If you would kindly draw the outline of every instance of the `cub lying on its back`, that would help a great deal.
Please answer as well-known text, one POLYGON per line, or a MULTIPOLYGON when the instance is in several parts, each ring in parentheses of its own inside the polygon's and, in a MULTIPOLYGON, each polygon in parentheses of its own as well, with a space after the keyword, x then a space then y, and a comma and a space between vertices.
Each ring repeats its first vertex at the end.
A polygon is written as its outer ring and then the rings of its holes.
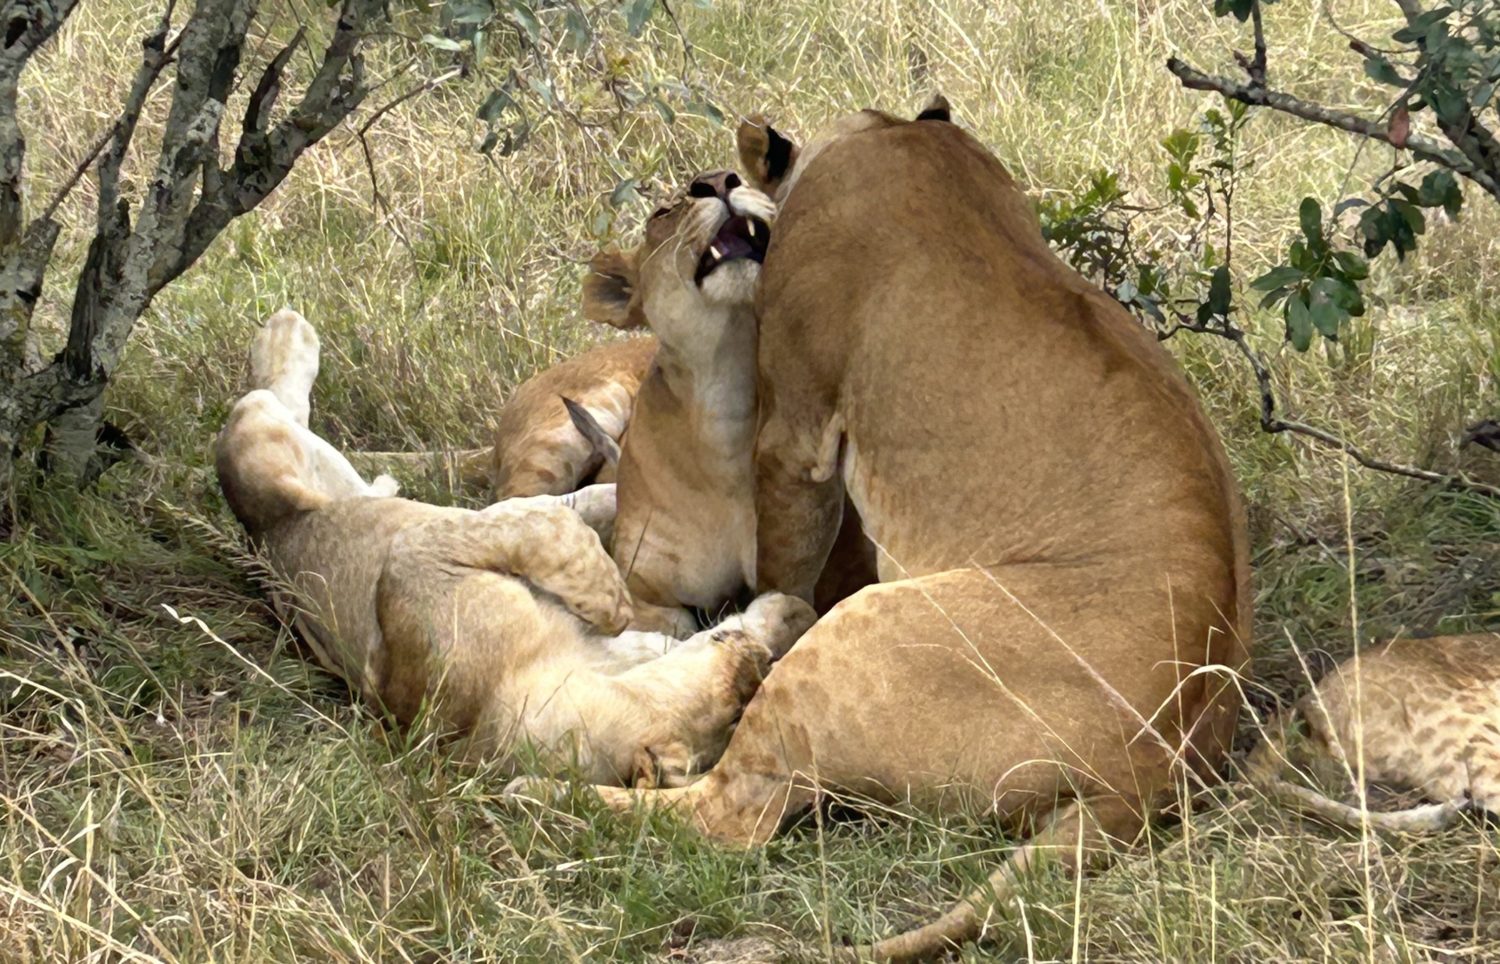
POLYGON ((611 487, 591 487, 571 496, 508 500, 481 511, 439 507, 391 497, 393 484, 366 485, 339 452, 307 429, 308 396, 318 369, 318 339, 310 324, 290 310, 271 317, 251 349, 255 389, 237 403, 217 441, 216 465, 229 506, 295 593, 295 622, 322 664, 402 722, 410 722, 427 701, 436 720, 451 731, 467 733, 474 752, 509 756, 520 743, 534 744, 552 768, 574 763, 593 780, 680 783, 694 767, 717 756, 740 707, 769 665, 812 622, 811 608, 786 596, 764 595, 743 615, 681 643, 659 634, 620 631, 631 618, 625 587, 590 525, 605 526, 614 513, 611 487))

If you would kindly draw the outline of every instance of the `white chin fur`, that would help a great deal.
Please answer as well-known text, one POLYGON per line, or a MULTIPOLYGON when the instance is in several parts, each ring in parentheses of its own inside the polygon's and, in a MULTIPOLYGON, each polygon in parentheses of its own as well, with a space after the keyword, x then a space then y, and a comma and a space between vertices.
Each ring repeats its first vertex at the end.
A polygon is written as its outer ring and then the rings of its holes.
POLYGON ((711 303, 721 305, 748 304, 753 301, 761 268, 761 264, 746 257, 721 265, 703 280, 700 289, 705 300, 711 303))

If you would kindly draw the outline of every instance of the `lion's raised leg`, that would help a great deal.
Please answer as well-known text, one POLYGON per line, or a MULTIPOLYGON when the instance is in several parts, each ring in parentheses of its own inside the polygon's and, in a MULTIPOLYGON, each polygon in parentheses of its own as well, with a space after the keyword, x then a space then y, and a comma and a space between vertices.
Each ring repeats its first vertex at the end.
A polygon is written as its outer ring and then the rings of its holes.
POLYGON ((284 308, 268 318, 253 341, 250 353, 252 388, 270 391, 290 412, 294 421, 305 429, 308 425, 311 390, 319 370, 320 356, 320 342, 315 329, 306 319, 290 308, 284 308))
MULTIPOLYGON (((608 639, 585 638, 567 659, 555 655, 526 685, 533 704, 518 713, 529 737, 547 746, 571 739, 580 741, 578 759, 586 778, 602 782, 618 780, 668 786, 679 786, 716 761, 744 704, 757 689, 774 659, 786 651, 815 619, 811 608, 797 599, 777 594, 760 597, 745 614, 679 643, 663 656, 635 661, 615 650, 608 639)), ((547 781, 519 781, 511 789, 548 790, 547 781)), ((661 647, 673 641, 660 637, 661 647)))

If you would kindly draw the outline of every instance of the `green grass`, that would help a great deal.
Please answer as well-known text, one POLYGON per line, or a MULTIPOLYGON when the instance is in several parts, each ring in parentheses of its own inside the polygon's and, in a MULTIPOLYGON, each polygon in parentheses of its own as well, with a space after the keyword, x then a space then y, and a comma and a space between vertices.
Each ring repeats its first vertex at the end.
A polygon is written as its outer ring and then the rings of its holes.
MULTIPOLYGON (((502 776, 459 764, 421 730, 393 731, 309 662, 263 601, 208 466, 208 444, 243 384, 252 326, 285 303, 318 324, 325 343, 313 427, 350 450, 480 446, 506 392, 529 373, 599 337, 576 314, 579 267, 603 241, 592 225, 621 176, 649 174, 648 191, 733 158, 730 132, 685 114, 671 127, 646 114, 609 133, 548 120, 526 153, 490 164, 470 150, 483 83, 451 84, 388 115, 370 137, 385 209, 375 208, 360 146, 346 129, 316 149, 260 211, 240 221, 142 319, 109 400, 111 417, 153 458, 119 466, 85 494, 41 493, 22 475, 19 520, 0 553, 0 960, 392 960, 646 960, 719 938, 789 938, 819 960, 828 940, 869 938, 923 920, 985 874, 1007 845, 986 822, 902 813, 809 820, 758 853, 719 851, 665 820, 610 820, 579 799, 546 811, 501 800, 502 776)), ((1073 190, 1100 166, 1117 170, 1143 204, 1164 200, 1160 138, 1208 103, 1177 88, 1161 65, 1170 52, 1223 71, 1247 38, 1191 0, 915 3, 907 0, 718 2, 710 10, 678 5, 695 47, 695 77, 730 114, 760 109, 804 135, 830 114, 868 104, 910 110, 934 87, 1034 193, 1073 190)), ((976 960, 1493 960, 1500 956, 1500 878, 1493 830, 1470 825, 1438 836, 1361 839, 1305 822, 1233 782, 1185 805, 1138 850, 1078 888, 1057 874, 1040 874, 976 960)), ((1179 335, 1171 343, 1225 438, 1250 507, 1256 562, 1260 685, 1283 699, 1305 690, 1297 652, 1348 653, 1359 637, 1500 626, 1500 506, 1350 467, 1304 441, 1259 433, 1253 379, 1226 344, 1179 335)), ((1331 355, 1277 352, 1275 322, 1256 329, 1287 409, 1392 460, 1465 469, 1500 482, 1500 458, 1453 448, 1464 422, 1500 412, 1500 320, 1493 206, 1471 196, 1472 210, 1405 264, 1378 266, 1375 309, 1331 355)), ((46 197, 109 119, 153 10, 105 0, 86 7, 22 83, 34 197, 46 197)), ((1387 160, 1334 134, 1264 115, 1249 127, 1247 149, 1259 172, 1237 201, 1239 280, 1251 278, 1283 247, 1303 193, 1332 203, 1348 170, 1367 182, 1387 160)), ((1310 96, 1367 106, 1374 90, 1308 1, 1270 7, 1273 80, 1310 96)), ((66 209, 55 284, 82 258, 92 196, 87 182, 66 209)), ((1376 39, 1397 13, 1391 3, 1357 0, 1333 5, 1343 27, 1376 39)), ((650 27, 662 51, 611 40, 611 52, 668 71, 676 61, 669 22, 650 27)), ((560 85, 575 103, 597 110, 601 93, 585 71, 564 72, 560 85)), ((438 480, 410 479, 421 497, 473 499, 438 480)), ((68 309, 60 288, 38 315, 55 333, 68 309)), ((620 216, 610 237, 628 241, 647 207, 620 216)), ((286 9, 268 4, 274 32, 289 29, 286 9)))

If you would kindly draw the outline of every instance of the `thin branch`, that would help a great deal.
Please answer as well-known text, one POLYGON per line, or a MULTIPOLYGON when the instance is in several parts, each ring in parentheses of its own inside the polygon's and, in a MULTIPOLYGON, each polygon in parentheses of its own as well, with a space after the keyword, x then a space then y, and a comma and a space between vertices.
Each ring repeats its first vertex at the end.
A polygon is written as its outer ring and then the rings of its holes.
POLYGON ((1250 346, 1245 332, 1227 319, 1221 319, 1219 324, 1205 324, 1181 315, 1179 321, 1158 335, 1162 341, 1183 330, 1214 335, 1232 342, 1251 366, 1255 376, 1260 397, 1260 420, 1263 431, 1270 434, 1288 433, 1307 437, 1326 447, 1338 450, 1365 468, 1435 484, 1448 489, 1460 490, 1500 499, 1500 487, 1476 480, 1463 473, 1447 474, 1389 461, 1371 456, 1350 442, 1326 430, 1301 422, 1278 417, 1276 401, 1271 374, 1262 357, 1250 346))
POLYGON ((358 128, 355 135, 362 152, 371 186, 372 204, 376 211, 383 211, 392 232, 415 261, 416 253, 409 240, 395 223, 395 213, 380 190, 377 172, 367 137, 368 133, 381 118, 402 104, 422 94, 429 92, 447 81, 459 76, 465 71, 461 66, 424 82, 396 97, 373 112, 369 119, 358 128))
POLYGON ((142 41, 142 62, 138 68, 120 114, 111 132, 112 145, 99 164, 97 175, 99 190, 97 210, 101 228, 113 221, 118 207, 120 171, 150 91, 165 68, 174 58, 182 39, 180 32, 168 45, 166 41, 176 0, 170 0, 155 30, 142 41))
POLYGON ((76 166, 69 177, 54 194, 40 215, 41 219, 50 221, 66 198, 110 142, 114 135, 114 130, 112 126, 98 137, 76 166))
POLYGON ((1415 156, 1447 168, 1471 180, 1493 196, 1500 200, 1500 183, 1488 172, 1475 167, 1464 155, 1446 148, 1434 140, 1418 134, 1409 134, 1402 145, 1395 145, 1386 127, 1368 119, 1306 101, 1283 92, 1257 87, 1200 71, 1175 56, 1167 60, 1167 68, 1186 88, 1219 93, 1224 96, 1254 106, 1261 106, 1408 150, 1415 156))
POLYGON ((673 9, 668 0, 659 0, 661 6, 671 21, 680 40, 682 51, 682 74, 685 80, 689 69, 695 62, 692 45, 680 22, 677 14, 673 9))
POLYGON ((382 117, 402 104, 416 97, 429 92, 444 83, 458 76, 463 72, 463 67, 455 68, 428 80, 396 97, 384 105, 376 109, 357 131, 357 136, 364 137, 382 117))

